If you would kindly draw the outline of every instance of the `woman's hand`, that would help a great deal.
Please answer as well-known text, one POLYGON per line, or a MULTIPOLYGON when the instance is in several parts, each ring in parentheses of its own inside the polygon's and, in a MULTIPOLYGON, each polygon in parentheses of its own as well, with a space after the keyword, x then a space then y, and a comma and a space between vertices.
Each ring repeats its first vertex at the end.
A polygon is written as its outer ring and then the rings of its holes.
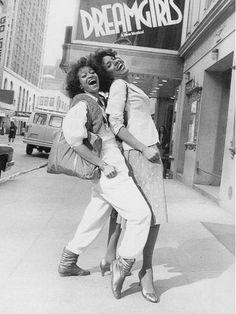
POLYGON ((153 147, 144 147, 146 148, 142 149, 142 154, 151 162, 155 163, 159 162, 160 158, 160 154, 158 149, 154 149, 153 147))
POLYGON ((107 164, 104 161, 100 167, 99 165, 99 167, 104 174, 107 178, 113 178, 117 175, 117 171, 116 171, 115 167, 112 166, 107 164))

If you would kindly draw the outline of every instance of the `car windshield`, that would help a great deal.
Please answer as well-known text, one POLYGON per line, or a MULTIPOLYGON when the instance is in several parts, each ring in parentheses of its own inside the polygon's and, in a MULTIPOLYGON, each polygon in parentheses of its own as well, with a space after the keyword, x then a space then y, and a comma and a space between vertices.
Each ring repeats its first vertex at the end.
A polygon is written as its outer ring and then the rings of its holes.
POLYGON ((52 116, 50 117, 49 126, 50 126, 58 128, 61 128, 62 124, 63 118, 58 116, 52 116))
POLYGON ((46 114, 39 113, 35 113, 33 121, 34 124, 43 125, 45 125, 46 124, 47 116, 46 114))

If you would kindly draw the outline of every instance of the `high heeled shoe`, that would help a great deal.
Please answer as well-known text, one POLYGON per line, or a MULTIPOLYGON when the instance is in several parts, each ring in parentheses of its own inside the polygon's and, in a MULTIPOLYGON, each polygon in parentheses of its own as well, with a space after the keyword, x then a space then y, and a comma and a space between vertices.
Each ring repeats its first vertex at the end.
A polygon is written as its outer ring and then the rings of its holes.
MULTIPOLYGON (((111 264, 108 262, 103 258, 100 263, 100 265, 101 275, 104 276, 106 272, 109 272, 110 275, 111 269, 111 264)), ((132 274, 131 272, 127 272, 129 273, 125 276, 131 276, 132 274)))
POLYGON ((110 272, 110 268, 111 264, 104 259, 102 259, 100 263, 101 276, 102 275, 103 277, 106 272, 110 272))
POLYGON ((117 259, 112 262, 111 267, 112 273, 111 282, 111 286, 113 294, 116 299, 120 299, 121 297, 121 292, 122 288, 125 278, 130 271, 135 261, 135 259, 125 259, 120 256, 117 259))
POLYGON ((138 274, 140 286, 141 288, 141 292, 144 298, 148 301, 154 303, 158 303, 160 300, 155 291, 153 287, 153 292, 149 292, 146 290, 144 288, 142 284, 142 278, 145 277, 143 276, 141 270, 138 274))

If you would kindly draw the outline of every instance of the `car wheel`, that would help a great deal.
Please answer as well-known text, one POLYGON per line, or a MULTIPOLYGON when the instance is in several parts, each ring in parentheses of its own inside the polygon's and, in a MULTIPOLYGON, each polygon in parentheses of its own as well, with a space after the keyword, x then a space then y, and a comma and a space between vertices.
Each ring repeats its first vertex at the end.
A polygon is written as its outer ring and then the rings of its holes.
POLYGON ((28 144, 27 143, 26 150, 26 154, 31 155, 33 151, 33 147, 34 148, 32 145, 28 144))

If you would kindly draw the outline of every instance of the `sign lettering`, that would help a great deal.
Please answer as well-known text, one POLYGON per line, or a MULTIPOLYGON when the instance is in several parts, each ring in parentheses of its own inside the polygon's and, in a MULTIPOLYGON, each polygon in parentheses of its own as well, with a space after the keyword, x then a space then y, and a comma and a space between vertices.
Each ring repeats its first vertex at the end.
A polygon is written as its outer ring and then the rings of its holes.
POLYGON ((130 45, 142 47, 152 48, 178 50, 181 43, 182 25, 184 12, 185 0, 95 0, 80 0, 79 9, 77 13, 77 23, 74 34, 73 40, 80 40, 90 42, 96 42, 114 44, 130 45))
POLYGON ((91 7, 89 12, 82 9, 80 11, 80 15, 84 38, 87 39, 94 32, 96 37, 118 34, 122 31, 124 33, 131 33, 138 31, 142 31, 143 27, 152 28, 174 25, 181 23, 183 18, 180 8, 176 5, 174 0, 143 0, 138 4, 137 0, 135 0, 132 6, 130 7, 125 3, 119 3, 102 5, 100 8, 91 7))

